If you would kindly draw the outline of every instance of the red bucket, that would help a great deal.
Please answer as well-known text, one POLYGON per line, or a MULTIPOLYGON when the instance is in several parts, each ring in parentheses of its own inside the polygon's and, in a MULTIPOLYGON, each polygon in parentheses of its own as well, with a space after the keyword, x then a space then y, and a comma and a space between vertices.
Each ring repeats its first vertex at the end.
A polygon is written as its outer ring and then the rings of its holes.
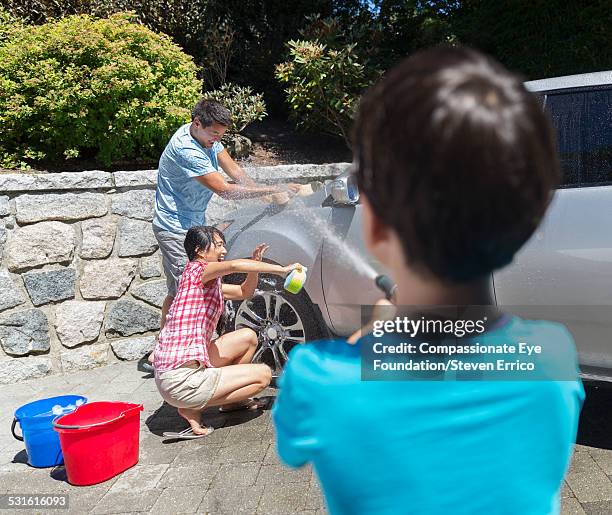
POLYGON ((143 409, 143 405, 120 402, 92 402, 81 406, 71 413, 58 418, 53 423, 54 429, 58 432, 68 480, 72 485, 91 485, 105 481, 135 465, 138 461, 139 447, 140 413, 143 409))

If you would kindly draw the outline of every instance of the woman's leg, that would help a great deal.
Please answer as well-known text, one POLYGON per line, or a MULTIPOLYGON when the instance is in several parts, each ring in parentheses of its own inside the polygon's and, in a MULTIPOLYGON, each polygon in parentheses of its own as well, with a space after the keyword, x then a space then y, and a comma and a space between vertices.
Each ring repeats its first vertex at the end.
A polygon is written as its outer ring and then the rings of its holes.
MULTIPOLYGON (((266 364, 239 364, 237 365, 229 365, 220 369, 221 374, 217 387, 213 396, 204 408, 228 404, 232 405, 236 404, 240 405, 267 387, 271 380, 271 370, 266 364)), ((202 410, 189 408, 178 408, 179 414, 189 422, 194 434, 207 434, 211 432, 211 428, 201 425, 201 414, 202 410)))
POLYGON ((223 405, 228 403, 235 404, 242 403, 263 390, 269 385, 272 376, 270 368, 264 364, 239 364, 226 366, 221 368, 221 376, 216 391, 211 399, 205 407, 223 405))
POLYGON ((249 364, 256 350, 258 342, 257 334, 251 329, 247 328, 243 328, 232 332, 224 334, 212 342, 209 348, 209 358, 213 366, 218 368, 230 365, 243 364, 249 364))

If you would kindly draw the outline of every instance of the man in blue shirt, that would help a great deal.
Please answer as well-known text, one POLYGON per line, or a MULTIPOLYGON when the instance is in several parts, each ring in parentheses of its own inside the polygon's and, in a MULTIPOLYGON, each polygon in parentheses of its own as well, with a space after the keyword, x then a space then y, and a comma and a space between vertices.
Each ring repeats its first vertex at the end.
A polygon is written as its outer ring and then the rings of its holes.
POLYGON ((546 210, 560 176, 552 127, 537 98, 525 90, 521 80, 486 56, 464 48, 439 48, 417 52, 394 68, 362 98, 354 130, 356 173, 362 200, 362 232, 367 247, 397 281, 397 313, 432 313, 436 316, 412 318, 435 327, 456 327, 456 335, 439 340, 452 344, 434 354, 414 355, 401 349, 428 341, 427 331, 384 338, 383 320, 371 322, 372 333, 351 344, 343 340, 321 341, 294 347, 281 379, 280 392, 273 410, 279 457, 295 468, 311 462, 321 484, 331 514, 506 514, 559 514, 559 491, 571 457, 584 392, 578 376, 577 357, 572 337, 561 324, 524 319, 499 312, 490 289, 491 272, 508 264, 537 227, 546 210), (380 363, 401 366, 446 366, 456 349, 492 349, 494 363, 533 366, 533 371, 478 372, 492 356, 460 361, 479 368, 477 372, 376 372, 370 366, 382 343, 392 350, 380 363), (521 342, 540 348, 534 357, 517 360, 509 346, 521 342), (455 315, 468 306, 485 315, 476 320, 455 315), (456 314, 442 313, 441 306, 452 306, 456 314), (479 329, 466 337, 466 327, 479 329))
POLYGON ((231 123, 230 112, 218 102, 202 98, 192 110, 192 122, 181 126, 171 138, 160 159, 153 224, 153 230, 162 254, 164 271, 166 276, 168 292, 162 307, 161 324, 163 329, 167 313, 176 293, 179 280, 187 259, 183 244, 185 233, 193 226, 206 225, 205 211, 214 193, 227 199, 243 199, 264 196, 277 203, 285 203, 291 194, 299 189, 299 185, 289 184, 282 186, 256 184, 230 156, 221 143, 221 139, 231 123), (220 169, 233 179, 234 183, 227 182, 220 169))

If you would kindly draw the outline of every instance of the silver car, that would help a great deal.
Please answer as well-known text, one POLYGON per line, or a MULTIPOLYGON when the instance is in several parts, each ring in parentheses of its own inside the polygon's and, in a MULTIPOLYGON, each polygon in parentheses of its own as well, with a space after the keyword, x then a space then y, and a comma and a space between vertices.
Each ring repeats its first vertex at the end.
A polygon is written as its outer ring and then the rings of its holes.
MULTIPOLYGON (((526 87, 541 97, 544 108, 550 113, 557 130, 561 162, 565 178, 541 226, 509 267, 493 275, 491 282, 497 304, 524 317, 562 321, 573 334, 578 347, 583 377, 612 382, 612 164, 612 72, 600 72, 527 82, 526 87)), ((386 272, 366 251, 361 234, 361 210, 355 184, 349 174, 326 184, 308 197, 295 198, 285 207, 265 205, 235 211, 229 220, 220 225, 226 235, 229 251, 227 259, 249 257, 254 246, 262 241, 271 245, 266 258, 277 263, 301 262, 308 267, 308 280, 299 295, 287 294, 278 278, 263 276, 255 298, 235 304, 233 326, 251 327, 259 333, 260 346, 253 360, 267 362, 279 374, 292 346, 328 335, 347 336, 360 326, 361 306, 371 304, 383 295, 374 282, 377 275, 386 272)))

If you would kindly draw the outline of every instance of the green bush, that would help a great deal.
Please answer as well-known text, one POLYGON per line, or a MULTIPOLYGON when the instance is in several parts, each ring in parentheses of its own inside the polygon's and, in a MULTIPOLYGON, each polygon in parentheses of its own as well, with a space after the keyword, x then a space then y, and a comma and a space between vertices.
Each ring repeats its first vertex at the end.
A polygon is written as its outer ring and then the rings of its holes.
POLYGON ((173 131, 181 124, 189 121, 191 108, 201 93, 194 62, 164 35, 157 34, 131 21, 130 15, 116 14, 107 19, 94 19, 86 15, 69 17, 38 26, 30 26, 14 31, 0 47, 0 150, 5 164, 11 157, 14 162, 25 159, 55 161, 77 157, 94 158, 108 165, 117 160, 143 158, 157 158, 173 131))
POLYGON ((325 132, 342 136, 350 145, 350 130, 354 113, 361 93, 372 81, 372 75, 360 61, 355 51, 355 45, 351 44, 337 48, 330 48, 326 45, 317 41, 298 41, 289 41, 290 59, 276 66, 276 77, 284 86, 292 116, 300 128, 325 132))
POLYGON ((0 6, 0 44, 4 43, 10 36, 13 32, 21 27, 22 23, 16 18, 6 11, 0 6))
POLYGON ((237 1, 215 0, 1 0, 8 12, 29 22, 37 24, 74 14, 87 14, 104 17, 116 12, 135 11, 138 22, 157 32, 167 34, 187 53, 193 57, 199 68, 199 77, 206 80, 207 89, 215 88, 227 81, 251 86, 256 91, 264 92, 268 105, 282 109, 282 91, 278 82, 271 80, 274 74, 274 66, 279 62, 284 50, 286 41, 297 38, 308 16, 319 13, 323 16, 330 16, 335 9, 334 5, 343 3, 330 0, 243 0, 237 1), (224 52, 220 53, 229 33, 235 33, 230 48, 226 46, 224 52), (221 70, 214 69, 221 64, 221 70), (231 30, 225 31, 224 26, 231 30))
POLYGON ((228 83, 215 90, 204 93, 207 98, 218 101, 228 109, 232 116, 232 126, 226 131, 230 134, 235 134, 240 132, 245 129, 248 125, 254 121, 262 120, 267 114, 263 94, 254 94, 250 87, 242 87, 228 83))

